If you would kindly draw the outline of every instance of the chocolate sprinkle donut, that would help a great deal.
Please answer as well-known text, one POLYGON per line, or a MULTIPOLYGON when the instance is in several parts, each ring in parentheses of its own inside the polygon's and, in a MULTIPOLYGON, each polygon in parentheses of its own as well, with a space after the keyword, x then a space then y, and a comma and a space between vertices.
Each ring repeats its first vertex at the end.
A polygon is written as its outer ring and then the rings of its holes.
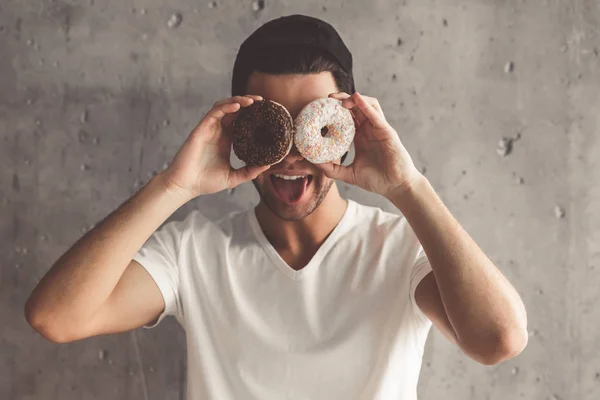
POLYGON ((233 124, 233 135, 232 140, 234 152, 239 159, 245 162, 247 166, 255 166, 272 165, 282 160, 289 152, 292 146, 293 138, 293 119, 285 107, 271 100, 261 100, 241 109, 233 124))

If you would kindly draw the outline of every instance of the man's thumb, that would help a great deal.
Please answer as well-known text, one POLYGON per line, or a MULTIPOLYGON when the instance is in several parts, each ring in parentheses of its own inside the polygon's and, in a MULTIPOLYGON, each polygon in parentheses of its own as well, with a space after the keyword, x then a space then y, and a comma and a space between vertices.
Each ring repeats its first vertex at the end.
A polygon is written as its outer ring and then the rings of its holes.
POLYGON ((315 165, 324 172, 326 176, 333 179, 337 179, 343 181, 347 183, 354 184, 351 181, 351 177, 350 168, 342 165, 336 164, 329 162, 330 163, 318 164, 315 165))
POLYGON ((238 169, 233 169, 230 173, 229 184, 229 188, 235 187, 243 183, 254 179, 263 172, 264 172, 270 168, 270 166, 254 166, 250 167, 246 166, 238 169))

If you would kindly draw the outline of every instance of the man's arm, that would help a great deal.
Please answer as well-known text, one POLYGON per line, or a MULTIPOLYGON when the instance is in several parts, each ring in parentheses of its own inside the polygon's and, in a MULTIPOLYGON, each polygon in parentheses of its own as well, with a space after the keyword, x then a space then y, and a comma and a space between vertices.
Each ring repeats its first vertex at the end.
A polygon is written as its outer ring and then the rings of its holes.
POLYGON ((101 334, 120 332, 136 328, 155 320, 166 306, 161 293, 151 277, 140 264, 132 259, 145 242, 162 223, 189 199, 182 196, 180 192, 168 189, 163 174, 153 177, 144 187, 80 239, 64 254, 58 259, 34 290, 26 303, 25 312, 27 320, 32 327, 49 340, 56 342, 67 342, 101 334))
POLYGON ((261 96, 248 95, 233 97, 216 102, 190 134, 174 158, 170 166, 151 180, 148 184, 82 238, 56 262, 34 290, 25 306, 26 319, 35 329, 51 341, 66 342, 100 334, 120 332, 136 328, 153 321, 160 316, 166 305, 159 289, 150 275, 133 258, 143 245, 165 220, 184 204, 195 197, 233 188, 244 182, 254 179, 270 166, 251 166, 235 169, 230 165, 231 131, 234 114, 243 107, 248 107, 256 100, 262 100, 261 96))
POLYGON ((487 365, 496 364, 519 354, 526 346, 528 340, 526 311, 523 302, 514 288, 445 207, 426 178, 422 177, 409 189, 389 198, 404 215, 416 234, 429 260, 433 273, 428 274, 419 284, 415 293, 415 300, 422 311, 442 333, 461 348, 470 358, 487 365))
POLYGON ((316 164, 330 178, 338 179, 386 197, 403 213, 422 245, 434 272, 425 277, 415 290, 415 299, 417 305, 448 338, 459 345, 464 352, 474 359, 486 364, 495 364, 520 353, 527 344, 528 336, 526 329, 527 322, 525 308, 517 292, 454 218, 439 198, 426 178, 419 172, 397 133, 388 122, 377 99, 355 92, 351 95, 339 91, 328 96, 342 101, 342 106, 352 111, 355 117, 356 133, 354 140, 355 156, 351 166, 342 166, 336 162, 316 164))

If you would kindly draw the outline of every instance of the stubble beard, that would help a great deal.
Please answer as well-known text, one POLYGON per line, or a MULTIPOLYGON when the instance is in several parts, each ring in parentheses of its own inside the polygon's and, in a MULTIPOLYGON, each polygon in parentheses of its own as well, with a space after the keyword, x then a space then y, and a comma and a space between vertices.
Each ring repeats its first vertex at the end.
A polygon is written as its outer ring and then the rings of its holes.
MULTIPOLYGON (((303 219, 310 215, 319 207, 326 197, 334 183, 334 179, 324 179, 323 175, 319 176, 314 175, 311 184, 313 192, 311 198, 302 200, 300 204, 289 206, 285 205, 282 201, 277 198, 277 194, 268 189, 263 190, 256 178, 252 182, 256 189, 260 197, 260 201, 265 204, 270 211, 281 219, 288 221, 298 221, 303 219)), ((265 182, 264 185, 269 185, 271 182, 265 182)), ((270 180, 270 177, 265 178, 270 180)))

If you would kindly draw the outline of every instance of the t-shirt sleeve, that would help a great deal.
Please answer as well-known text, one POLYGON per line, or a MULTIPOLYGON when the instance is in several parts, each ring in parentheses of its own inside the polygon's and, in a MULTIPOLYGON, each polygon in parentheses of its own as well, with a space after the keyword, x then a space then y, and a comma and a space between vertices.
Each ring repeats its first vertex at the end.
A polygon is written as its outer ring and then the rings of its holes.
POLYGON ((410 287, 409 291, 411 303, 416 314, 418 318, 425 322, 429 321, 428 317, 423 313, 419 307, 416 302, 415 296, 415 292, 418 285, 425 276, 430 272, 432 272, 432 269, 428 259, 421 245, 419 245, 419 251, 414 264, 411 274, 410 283, 410 287))
POLYGON ((152 328, 159 324, 166 316, 170 315, 176 317, 178 321, 182 322, 182 310, 179 293, 179 254, 182 234, 184 228, 185 220, 181 221, 171 221, 163 224, 158 230, 154 232, 133 258, 136 261, 141 264, 154 280, 164 298, 165 308, 157 320, 144 326, 146 328, 152 328))

